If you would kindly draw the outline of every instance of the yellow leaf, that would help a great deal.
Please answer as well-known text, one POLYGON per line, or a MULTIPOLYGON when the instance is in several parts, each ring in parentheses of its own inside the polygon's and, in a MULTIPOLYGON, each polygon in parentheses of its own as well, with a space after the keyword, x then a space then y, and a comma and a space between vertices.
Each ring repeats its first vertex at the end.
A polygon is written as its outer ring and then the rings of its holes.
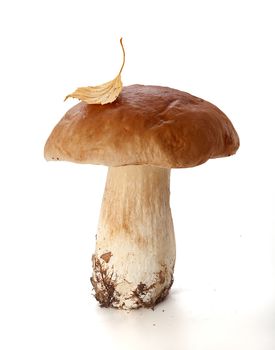
POLYGON ((120 93, 122 89, 121 73, 125 63, 125 52, 121 37, 120 42, 123 53, 123 62, 120 70, 116 78, 108 82, 101 85, 95 86, 82 87, 78 88, 72 93, 66 96, 65 100, 70 97, 76 98, 89 104, 105 104, 113 102, 117 98, 120 93))

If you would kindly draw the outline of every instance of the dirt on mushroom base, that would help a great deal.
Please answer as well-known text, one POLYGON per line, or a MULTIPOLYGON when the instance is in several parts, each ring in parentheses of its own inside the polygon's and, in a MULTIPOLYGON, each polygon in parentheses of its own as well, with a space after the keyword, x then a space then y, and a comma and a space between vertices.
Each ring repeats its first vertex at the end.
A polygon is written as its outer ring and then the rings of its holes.
MULTIPOLYGON (((116 289, 117 285, 119 284, 118 279, 113 272, 108 265, 109 260, 112 254, 109 252, 98 257, 95 255, 92 256, 93 268, 94 273, 90 280, 92 284, 95 298, 99 302, 101 307, 111 307, 121 309, 127 309, 125 306, 125 302, 120 303, 122 297, 116 289)), ((124 297, 127 301, 132 299, 132 309, 137 309, 142 307, 154 309, 155 306, 166 298, 173 283, 173 275, 169 274, 170 280, 169 284, 162 289, 157 297, 153 293, 157 286, 165 284, 165 272, 162 270, 155 274, 155 282, 148 286, 141 282, 138 284, 129 297, 124 297)))
POLYGON ((146 284, 140 283, 138 284, 137 288, 133 291, 133 295, 137 300, 138 307, 137 308, 141 307, 154 309, 155 306, 166 298, 173 283, 173 276, 171 276, 171 280, 169 285, 163 289, 159 296, 154 300, 152 299, 148 301, 144 301, 143 299, 145 295, 153 289, 155 288, 157 283, 160 283, 160 281, 157 281, 149 286, 146 286, 146 284))
POLYGON ((115 290, 117 285, 116 281, 114 278, 113 273, 109 274, 106 265, 106 260, 104 260, 104 257, 99 258, 94 255, 93 254, 92 258, 94 274, 90 279, 95 293, 94 295, 96 299, 100 304, 100 306, 105 307, 110 307, 119 302, 119 293, 115 290))

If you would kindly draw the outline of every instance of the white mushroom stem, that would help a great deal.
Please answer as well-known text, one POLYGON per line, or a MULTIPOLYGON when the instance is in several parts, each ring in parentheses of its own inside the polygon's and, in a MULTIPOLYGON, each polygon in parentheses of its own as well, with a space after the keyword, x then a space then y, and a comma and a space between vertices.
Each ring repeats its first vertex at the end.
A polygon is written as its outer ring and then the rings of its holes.
POLYGON ((135 166, 109 167, 100 216, 96 245, 96 251, 93 257, 93 275, 91 280, 95 291, 95 296, 102 306, 129 309, 143 307, 152 307, 157 303, 165 298, 168 293, 173 281, 173 272, 175 261, 175 242, 172 217, 169 203, 170 191, 170 169, 166 169, 152 166, 135 166))

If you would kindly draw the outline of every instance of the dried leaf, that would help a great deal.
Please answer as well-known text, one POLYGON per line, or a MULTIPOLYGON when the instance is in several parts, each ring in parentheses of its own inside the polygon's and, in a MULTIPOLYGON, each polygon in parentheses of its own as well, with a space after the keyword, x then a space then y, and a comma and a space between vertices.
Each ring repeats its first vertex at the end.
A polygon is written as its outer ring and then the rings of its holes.
POLYGON ((81 87, 75 90, 73 93, 66 96, 65 100, 70 97, 76 98, 89 104, 105 104, 113 102, 117 98, 120 93, 122 89, 121 73, 125 63, 125 52, 121 37, 120 42, 123 53, 123 62, 120 70, 116 78, 108 82, 101 85, 95 86, 81 87))

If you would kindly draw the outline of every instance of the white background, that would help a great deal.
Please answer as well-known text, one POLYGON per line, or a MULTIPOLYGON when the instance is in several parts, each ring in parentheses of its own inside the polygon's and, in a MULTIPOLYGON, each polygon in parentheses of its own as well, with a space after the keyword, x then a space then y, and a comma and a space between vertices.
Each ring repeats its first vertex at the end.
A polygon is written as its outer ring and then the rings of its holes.
POLYGON ((191 1, 90 1, 15 1, 0 2, 0 66, 1 124, 0 150, 1 154, 0 283, 0 348, 4 350, 17 349, 80 349, 239 350, 275 350, 275 243, 274 128, 275 53, 275 14, 272 0, 191 1), (49 133, 62 116, 76 101, 63 102, 63 98, 77 87, 98 84, 114 78, 121 64, 119 37, 123 36, 127 57, 122 79, 125 85, 136 83, 171 86, 191 93, 214 103, 228 115, 239 133, 241 146, 235 157, 213 160, 197 168, 173 170, 171 180, 171 200, 177 243, 177 260, 174 285, 168 299, 155 309, 126 312, 99 308, 91 295, 91 255, 94 248, 97 223, 107 168, 99 166, 43 161, 43 147, 49 133))

